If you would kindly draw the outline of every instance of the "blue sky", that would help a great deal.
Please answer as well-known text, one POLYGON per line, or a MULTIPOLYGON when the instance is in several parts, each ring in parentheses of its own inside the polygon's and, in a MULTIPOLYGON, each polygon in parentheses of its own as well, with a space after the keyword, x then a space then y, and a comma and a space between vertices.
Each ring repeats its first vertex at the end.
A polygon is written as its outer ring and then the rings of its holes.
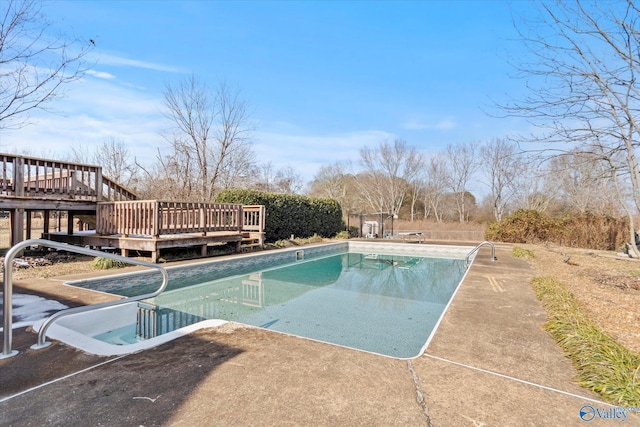
POLYGON ((110 137, 122 140, 142 163, 152 164, 156 150, 167 146, 160 133, 170 126, 162 114, 162 91, 167 84, 175 84, 193 74, 213 87, 222 80, 241 91, 250 108, 254 149, 260 162, 271 162, 275 168, 291 166, 309 181, 321 165, 344 159, 358 160, 358 149, 398 138, 429 153, 444 148, 449 143, 484 141, 526 129, 526 124, 515 119, 499 119, 488 116, 485 111, 493 111, 492 100, 502 101, 523 91, 522 82, 509 78, 513 72, 506 60, 518 49, 511 15, 527 14, 527 2, 479 1, 253 1, 48 1, 43 8, 55 28, 80 38, 95 40, 91 70, 83 79, 68 86, 66 97, 52 105, 60 114, 33 113, 33 125, 0 134, 0 151, 21 152, 26 149, 31 155, 63 157, 74 146, 96 147, 110 137))

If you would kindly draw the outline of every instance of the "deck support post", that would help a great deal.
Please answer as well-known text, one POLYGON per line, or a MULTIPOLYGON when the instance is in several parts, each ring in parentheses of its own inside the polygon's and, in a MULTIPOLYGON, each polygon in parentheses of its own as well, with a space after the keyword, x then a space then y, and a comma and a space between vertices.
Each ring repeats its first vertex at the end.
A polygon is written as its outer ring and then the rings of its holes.
POLYGON ((24 240, 24 209, 13 209, 10 211, 11 229, 11 245, 13 246, 19 243, 24 240))
POLYGON ((67 220, 67 235, 73 235, 74 221, 74 216, 75 212, 71 211, 68 211, 67 220))
POLYGON ((43 222, 44 220, 43 229, 43 233, 44 235, 48 235, 49 234, 50 222, 50 210, 44 210, 43 213, 43 222))
POLYGON ((26 212, 26 240, 31 239, 32 223, 32 218, 33 212, 28 210, 26 212))

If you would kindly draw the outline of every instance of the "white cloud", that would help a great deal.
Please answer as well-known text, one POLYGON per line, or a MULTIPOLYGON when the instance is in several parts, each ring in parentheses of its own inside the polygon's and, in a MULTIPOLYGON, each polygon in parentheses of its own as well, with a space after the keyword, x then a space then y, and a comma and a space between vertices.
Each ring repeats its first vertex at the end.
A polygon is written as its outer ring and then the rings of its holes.
MULTIPOLYGON (((61 115, 35 111, 32 116, 34 124, 15 131, 4 132, 0 141, 0 151, 22 152, 41 157, 64 158, 71 153, 71 147, 81 147, 90 152, 109 138, 116 138, 123 141, 132 156, 145 165, 154 163, 158 148, 163 151, 167 144, 160 133, 170 125, 162 113, 162 96, 133 87, 125 86, 116 78, 112 79, 92 74, 95 78, 88 77, 77 82, 68 92, 65 98, 54 105, 61 115)), ((258 130, 253 133, 254 149, 258 161, 262 163, 271 162, 276 169, 289 166, 298 172, 305 181, 311 180, 321 166, 341 160, 350 160, 357 168, 360 149, 366 146, 375 146, 385 140, 393 140, 396 135, 380 130, 364 130, 333 134, 314 134, 288 122, 258 123, 258 130)))
POLYGON ((453 129, 457 127, 457 123, 454 121, 450 119, 446 119, 439 122, 435 125, 435 128, 439 130, 449 130, 453 129))
POLYGON ((429 128, 429 126, 422 122, 415 120, 409 120, 405 122, 404 122, 401 127, 406 130, 424 130, 429 128))
POLYGON ((107 65, 125 67, 130 67, 158 71, 173 73, 181 73, 186 72, 182 68, 166 65, 132 59, 116 55, 101 53, 103 54, 96 55, 95 61, 101 65, 107 65))
POLYGON ((115 76, 112 74, 107 72, 103 72, 92 70, 88 70, 87 69, 86 74, 102 79, 111 80, 115 79, 115 76))
POLYGON ((117 116, 130 117, 134 115, 158 115, 162 108, 162 99, 160 94, 156 95, 152 94, 133 86, 124 85, 111 81, 96 79, 83 79, 73 86, 64 102, 65 111, 69 114, 84 113, 89 112, 97 116, 112 117, 117 116))
POLYGON ((337 161, 350 160, 356 167, 359 160, 359 150, 365 146, 375 146, 385 140, 393 140, 397 136, 387 132, 378 130, 365 130, 336 135, 310 135, 302 133, 293 133, 274 131, 268 132, 255 132, 254 137, 254 148, 258 158, 262 162, 271 162, 275 168, 290 166, 300 174, 305 181, 311 180, 320 167, 337 161))
POLYGON ((141 159, 151 161, 155 155, 157 147, 165 142, 159 134, 167 125, 161 111, 161 97, 129 87, 123 87, 113 80, 85 78, 77 82, 67 93, 65 98, 52 105, 57 114, 35 110, 31 111, 31 125, 12 131, 3 131, 0 141, 0 151, 5 151, 31 154, 43 157, 65 158, 71 151, 72 147, 83 147, 90 152, 109 138, 121 139, 128 147, 131 155, 141 159))
POLYGON ((402 124, 402 128, 408 130, 437 130, 446 131, 451 130, 457 127, 457 122, 450 118, 445 118, 438 121, 429 121, 417 119, 410 119, 406 121, 402 124))

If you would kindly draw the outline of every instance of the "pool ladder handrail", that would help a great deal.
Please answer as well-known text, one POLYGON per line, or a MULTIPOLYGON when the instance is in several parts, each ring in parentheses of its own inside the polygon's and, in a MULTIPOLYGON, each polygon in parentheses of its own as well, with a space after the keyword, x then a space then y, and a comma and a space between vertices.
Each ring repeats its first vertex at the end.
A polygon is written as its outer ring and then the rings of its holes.
POLYGON ((495 255, 495 248, 493 243, 489 241, 484 241, 480 243, 467 254, 465 261, 465 268, 469 266, 469 258, 483 246, 488 244, 491 248, 492 252, 491 256, 491 260, 495 262, 497 259, 495 255))
POLYGON ((45 320, 39 330, 37 343, 30 347, 34 349, 46 348, 50 343, 46 342, 46 332, 50 325, 60 318, 66 316, 102 308, 120 305, 131 302, 152 298, 158 295, 166 289, 168 282, 168 273, 164 267, 151 262, 129 258, 113 254, 43 239, 29 239, 15 245, 6 253, 4 261, 4 296, 4 310, 3 351, 0 355, 0 359, 8 358, 18 354, 17 350, 12 350, 12 301, 13 287, 12 278, 13 260, 21 250, 29 246, 42 246, 90 256, 96 256, 150 268, 158 270, 162 275, 162 283, 158 290, 151 293, 105 302, 62 310, 55 313, 45 320))

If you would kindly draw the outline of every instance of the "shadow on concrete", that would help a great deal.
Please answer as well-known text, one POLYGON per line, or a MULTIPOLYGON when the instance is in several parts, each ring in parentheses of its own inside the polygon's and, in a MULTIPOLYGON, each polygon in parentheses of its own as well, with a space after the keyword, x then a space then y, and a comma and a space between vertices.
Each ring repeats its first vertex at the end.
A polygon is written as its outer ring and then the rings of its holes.
MULTIPOLYGON (((0 361, 1 397, 13 396, 17 393, 107 361, 108 363, 17 396, 0 403, 1 425, 161 425, 173 414, 208 375, 220 365, 241 354, 243 350, 191 335, 183 337, 149 350, 120 358, 92 356, 57 342, 43 350, 26 350, 14 357, 0 361)), ((33 335, 23 331, 16 335, 16 347, 22 350, 32 342, 33 335)))

